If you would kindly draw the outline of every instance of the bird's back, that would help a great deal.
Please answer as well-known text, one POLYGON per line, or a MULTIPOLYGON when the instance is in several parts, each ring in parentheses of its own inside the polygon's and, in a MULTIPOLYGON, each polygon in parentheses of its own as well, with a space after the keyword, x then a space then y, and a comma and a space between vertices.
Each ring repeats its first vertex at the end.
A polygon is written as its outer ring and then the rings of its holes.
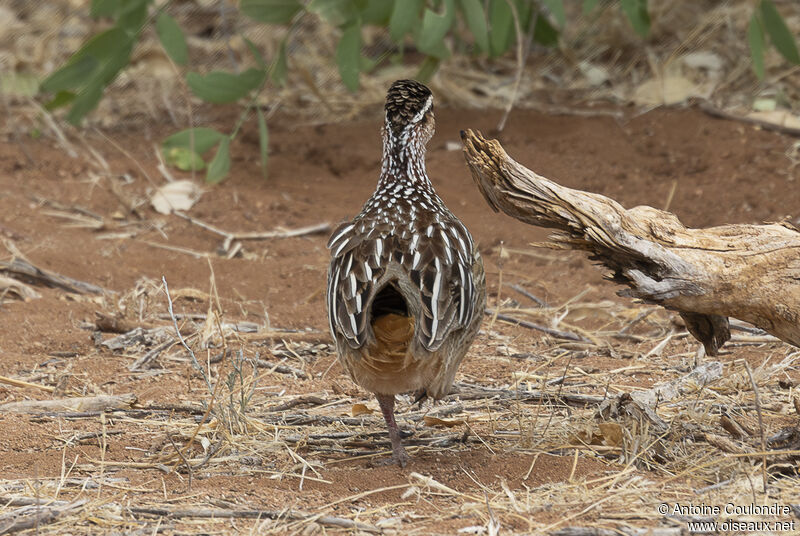
POLYGON ((344 364, 357 383, 376 392, 401 392, 424 389, 432 396, 443 396, 449 388, 456 369, 477 331, 485 301, 483 290, 483 267, 471 236, 464 226, 445 206, 434 191, 401 185, 379 189, 365 205, 361 213, 351 222, 344 224, 332 234, 329 245, 332 251, 328 287, 328 306, 330 326, 344 364))

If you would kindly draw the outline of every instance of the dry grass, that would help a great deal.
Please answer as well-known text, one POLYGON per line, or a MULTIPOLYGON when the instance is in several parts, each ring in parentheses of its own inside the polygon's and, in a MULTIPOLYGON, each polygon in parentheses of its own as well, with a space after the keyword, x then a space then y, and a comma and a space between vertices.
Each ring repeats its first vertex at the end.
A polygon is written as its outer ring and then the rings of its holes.
POLYGON ((198 483, 219 476, 258 476, 292 484, 301 498, 310 483, 329 484, 329 473, 344 468, 362 472, 364 462, 386 456, 390 449, 379 414, 367 409, 375 404, 362 393, 351 396, 326 388, 310 391, 292 378, 322 378, 330 367, 317 366, 333 359, 326 333, 309 343, 306 334, 276 333, 266 328, 226 319, 212 276, 209 291, 183 289, 172 294, 174 299, 190 295, 208 306, 205 314, 175 314, 186 307, 165 300, 164 286, 148 280, 119 300, 118 317, 149 327, 130 336, 106 337, 105 345, 116 346, 133 363, 155 348, 163 350, 140 367, 142 373, 169 373, 190 364, 195 370, 194 393, 185 404, 90 413, 44 413, 35 419, 65 423, 101 422, 99 432, 62 438, 65 444, 121 442, 145 434, 157 439, 151 446, 124 460, 106 456, 77 464, 64 456, 60 478, 0 480, 0 529, 14 530, 10 524, 38 519, 40 534, 150 533, 329 533, 338 531, 370 533, 449 532, 455 514, 466 521, 456 525, 469 533, 572 533, 570 527, 582 527, 586 534, 637 534, 646 527, 661 527, 665 534, 678 534, 687 521, 708 516, 664 516, 655 509, 657 504, 793 504, 799 488, 800 431, 797 427, 798 395, 795 391, 800 353, 759 333, 739 332, 728 347, 757 364, 751 368, 744 359, 706 362, 693 373, 697 346, 669 315, 652 307, 581 301, 585 291, 559 305, 527 308, 507 297, 500 308, 505 315, 579 333, 591 342, 551 339, 534 346, 534 354, 522 352, 499 320, 492 328, 489 318, 472 360, 489 362, 502 359, 515 365, 510 377, 477 379, 466 374, 456 392, 435 408, 402 410, 399 423, 414 434, 404 441, 413 457, 506 453, 533 458, 533 464, 512 488, 504 479, 492 483, 465 469, 473 484, 453 486, 434 476, 411 471, 402 484, 381 484, 325 504, 300 502, 270 511, 241 497, 233 504, 193 492, 198 483), (185 497, 163 501, 155 484, 139 488, 130 481, 130 471, 177 476, 185 486, 185 497), (548 454, 573 459, 572 469, 552 482, 527 485, 537 459, 548 454), (612 370, 586 367, 585 358, 624 357, 629 364, 612 370), (607 468, 588 477, 576 468, 589 459, 607 468), (400 502, 387 502, 380 494, 391 490, 400 493, 400 502), (673 389, 650 390, 653 384, 669 384, 673 389), (268 341, 256 342, 261 332, 268 341))

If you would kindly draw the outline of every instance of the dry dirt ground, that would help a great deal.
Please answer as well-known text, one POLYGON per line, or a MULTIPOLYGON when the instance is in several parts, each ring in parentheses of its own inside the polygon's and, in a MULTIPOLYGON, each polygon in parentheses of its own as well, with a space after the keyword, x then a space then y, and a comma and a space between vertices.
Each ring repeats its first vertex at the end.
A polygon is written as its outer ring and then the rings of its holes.
MULTIPOLYGON (((723 505, 728 502, 789 505, 799 497, 797 410, 799 370, 793 348, 756 333, 737 331, 721 357, 722 375, 707 384, 693 384, 656 410, 660 424, 639 415, 595 414, 603 400, 684 377, 696 364, 697 346, 673 314, 615 296, 616 288, 582 254, 533 248, 548 234, 490 211, 472 183, 457 143, 460 129, 470 127, 490 133, 500 113, 437 109, 437 133, 429 147, 428 168, 439 194, 473 232, 486 261, 490 309, 581 336, 579 341, 558 338, 488 317, 456 380, 460 391, 436 406, 418 409, 401 399, 398 414, 413 459, 406 469, 369 465, 386 455, 388 443, 376 403, 346 377, 331 350, 324 308, 327 233, 244 241, 233 259, 225 256, 223 237, 176 215, 158 215, 147 202, 148 193, 164 182, 153 149, 172 126, 67 133, 76 159, 48 131, 38 140, 23 134, 0 143, 0 260, 9 260, 15 251, 37 267, 103 287, 104 294, 80 294, 35 285, 41 297, 22 302, 10 290, 0 294, 0 375, 33 385, 0 383, 0 403, 82 396, 136 394, 135 406, 101 412, 73 409, 16 414, 0 410, 0 532, 23 520, 41 534, 170 534, 299 533, 495 534, 550 533, 570 527, 628 530, 645 527, 685 530, 687 518, 659 514, 658 503, 723 505), (120 335, 98 329, 98 312, 117 318, 123 330, 141 327, 144 333, 116 352, 101 343, 120 335), (161 278, 167 279, 181 331, 198 359, 197 365, 174 335, 161 278), (762 434, 770 449, 795 450, 795 456, 748 456, 762 450, 762 434), (156 348, 153 359, 131 371, 132 363, 156 348), (750 367, 761 399, 757 404, 745 363, 750 367), (544 308, 520 292, 520 288, 546 302, 544 308), (770 489, 764 495, 762 459, 770 489)), ((514 159, 565 185, 610 195, 627 206, 647 204, 672 210, 690 227, 800 218, 800 172, 791 156, 794 139, 688 110, 672 109, 632 116, 550 116, 531 111, 515 111, 500 139, 514 159)), ((206 190, 188 215, 227 232, 256 232, 338 222, 355 214, 374 188, 380 161, 379 123, 375 118, 346 124, 296 125, 287 116, 272 119, 269 178, 260 176, 257 132, 247 131, 232 145, 233 170, 226 182, 206 190)), ((799 512, 757 520, 797 520, 799 512)))

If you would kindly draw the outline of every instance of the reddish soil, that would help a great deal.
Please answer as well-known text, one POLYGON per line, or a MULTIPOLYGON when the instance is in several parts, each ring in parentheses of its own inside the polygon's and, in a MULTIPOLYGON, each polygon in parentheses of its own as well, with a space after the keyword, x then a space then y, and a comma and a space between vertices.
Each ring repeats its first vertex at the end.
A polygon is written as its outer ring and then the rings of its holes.
MULTIPOLYGON (((211 263, 226 322, 247 320, 274 328, 311 329, 327 341, 323 294, 328 257, 325 234, 244 243, 244 256, 229 260, 216 254, 222 239, 178 217, 158 215, 145 203, 133 214, 126 204, 146 198, 146 191, 162 182, 152 148, 172 127, 162 126, 152 132, 117 130, 104 133, 130 154, 124 155, 101 137, 88 133, 85 141, 106 158, 113 175, 93 180, 92 164, 71 157, 52 139, 0 143, 0 237, 16 246, 34 265, 115 291, 105 297, 79 296, 37 286, 42 298, 25 302, 0 296, 0 375, 57 388, 57 394, 0 383, 0 403, 65 395, 137 393, 139 405, 200 403, 209 399, 204 385, 187 361, 160 360, 168 375, 129 373, 128 366, 137 356, 95 346, 91 329, 96 311, 115 311, 126 304, 128 320, 136 321, 136 302, 130 295, 140 281, 150 281, 147 312, 167 313, 159 280, 165 275, 174 294, 181 289, 209 290, 211 263), (101 231, 72 227, 40 199, 89 210, 105 219, 101 231), (155 247, 153 243, 210 254, 210 260, 155 247), (133 238, 101 239, 102 233, 136 231, 133 238)), ((792 139, 736 123, 713 119, 696 110, 657 110, 621 123, 609 117, 549 116, 529 111, 516 111, 499 138, 510 155, 539 173, 568 186, 606 194, 628 206, 647 204, 662 208, 674 188, 670 208, 689 226, 769 221, 800 217, 799 173, 785 155, 792 139)), ((514 492, 551 483, 596 479, 619 467, 587 455, 542 454, 531 471, 534 455, 522 447, 493 452, 477 441, 447 451, 419 448, 405 471, 394 467, 366 468, 366 461, 337 454, 306 453, 310 461, 323 462, 318 481, 306 480, 299 495, 297 478, 275 479, 270 471, 237 472, 238 466, 196 475, 190 492, 185 475, 132 468, 115 469, 112 476, 128 479, 114 500, 187 502, 210 506, 231 503, 252 508, 300 508, 308 511, 361 492, 408 483, 410 471, 426 475, 462 493, 484 495, 476 482, 498 491, 502 479, 514 492)), ((379 122, 374 119, 335 125, 293 125, 289 117, 272 120, 269 178, 261 178, 257 133, 248 130, 232 145, 233 173, 221 186, 208 187, 190 215, 227 231, 258 231, 337 222, 354 215, 375 186, 380 160, 379 122)), ((630 306, 582 255, 531 249, 527 244, 544 240, 548 233, 491 212, 472 183, 460 151, 446 149, 467 126, 491 134, 499 112, 437 109, 437 133, 429 147, 428 169, 439 194, 472 231, 486 260, 490 307, 496 306, 499 282, 518 284, 551 304, 563 304, 585 290, 579 301, 586 304, 608 301, 620 311, 630 306), (501 258, 501 244, 511 252, 501 258)), ((48 479, 76 464, 73 475, 98 475, 82 466, 100 460, 136 462, 164 435, 159 428, 124 420, 108 422, 108 449, 103 453, 97 440, 65 445, 65 437, 104 430, 99 418, 71 420, 0 414, 0 474, 2 479, 48 479)), ((458 380, 484 384, 508 384, 512 373, 521 370, 551 377, 562 375, 567 360, 549 361, 541 357, 558 342, 536 332, 497 323, 489 328, 489 319, 461 371, 458 380)), ((347 379, 328 348, 302 364, 313 376, 305 381, 274 373, 262 378, 265 391, 350 398, 339 413, 346 416, 353 401, 376 405, 347 379)), ((452 496, 435 501, 402 496, 405 489, 393 489, 339 504, 326 511, 332 515, 350 515, 357 509, 389 508, 364 517, 371 522, 391 515, 396 503, 424 518, 447 507, 452 496)), ((629 358, 655 345, 651 342, 582 353, 571 363, 590 375, 643 364, 629 358)), ((570 310, 569 324, 588 330, 621 325, 602 308, 585 307, 570 310)), ((405 522, 424 533, 453 533, 463 526, 484 524, 468 511, 447 520, 405 522)), ((655 380, 646 370, 618 375, 618 386, 647 387, 655 380)), ((209 303, 176 298, 177 313, 206 313, 209 303)), ((766 354, 739 347, 722 360, 745 357, 759 365, 766 354)), ((669 344, 667 355, 693 352, 696 344, 683 337, 669 344)), ((642 331, 657 329, 670 314, 658 311, 640 325, 642 331)), ((557 521, 563 514, 543 508, 535 517, 544 524, 557 521)), ((500 295, 527 306, 527 299, 503 286, 500 295)), ((549 408, 529 404, 525 410, 546 421, 549 408)), ((366 431, 381 433, 382 421, 373 416, 365 421, 366 431)), ((281 401, 256 390, 254 406, 281 401)), ((219 524, 215 530, 234 532, 250 524, 219 524)), ((510 517, 505 526, 524 531, 527 525, 510 517)), ((486 422, 478 424, 477 433, 491 433, 486 422)))

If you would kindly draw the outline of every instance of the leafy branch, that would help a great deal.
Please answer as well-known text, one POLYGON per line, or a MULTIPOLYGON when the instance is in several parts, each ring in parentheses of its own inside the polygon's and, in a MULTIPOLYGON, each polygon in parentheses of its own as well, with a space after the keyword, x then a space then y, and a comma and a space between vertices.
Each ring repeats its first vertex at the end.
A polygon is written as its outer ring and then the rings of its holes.
MULTIPOLYGON (((564 0, 295 0, 239 0, 239 10, 248 18, 264 24, 289 26, 289 37, 303 16, 313 16, 340 30, 340 36, 333 57, 344 85, 351 91, 358 91, 360 74, 369 71, 388 59, 397 60, 407 48, 423 54, 416 77, 424 81, 456 51, 490 59, 504 55, 523 37, 545 46, 556 46, 567 19, 564 0), (367 25, 384 29, 396 48, 396 54, 372 58, 364 56, 362 34, 367 25)), ((114 22, 108 29, 90 38, 65 64, 42 83, 41 90, 52 97, 46 105, 49 110, 69 106, 66 119, 76 125, 97 106, 106 88, 130 62, 132 52, 146 26, 153 25, 165 52, 174 64, 186 71, 185 81, 192 94, 206 102, 224 104, 242 102, 245 106, 232 132, 225 134, 207 127, 190 128, 169 136, 162 144, 165 161, 184 171, 206 170, 206 181, 215 183, 224 179, 231 167, 230 144, 254 109, 260 140, 261 165, 265 176, 268 159, 268 133, 266 117, 257 103, 258 96, 268 84, 285 85, 290 65, 287 49, 288 37, 283 40, 274 58, 268 63, 254 43, 244 38, 256 66, 239 73, 215 71, 204 74, 189 70, 190 55, 181 26, 168 14, 169 0, 150 13, 154 0, 91 0, 90 16, 114 22), (216 151, 208 164, 203 156, 216 147, 216 151)), ((796 42, 772 0, 760 0, 752 15, 747 32, 754 72, 761 80, 765 76, 764 53, 769 43, 790 63, 800 64, 796 42)), ((647 38, 651 23, 647 0, 606 0, 618 6, 638 36, 647 38)), ((603 0, 583 0, 582 14, 591 14, 603 0)))

